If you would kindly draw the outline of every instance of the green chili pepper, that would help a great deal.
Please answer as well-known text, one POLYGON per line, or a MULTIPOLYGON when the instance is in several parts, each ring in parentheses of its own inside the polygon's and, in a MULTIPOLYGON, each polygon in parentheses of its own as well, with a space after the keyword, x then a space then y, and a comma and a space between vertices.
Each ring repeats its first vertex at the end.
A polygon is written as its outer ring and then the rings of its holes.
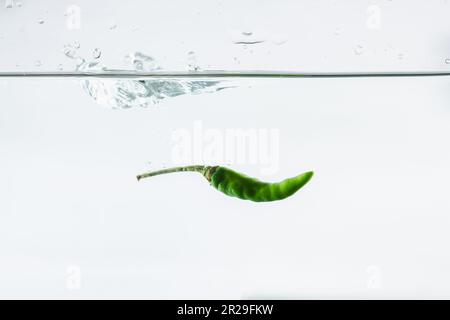
POLYGON ((201 173, 210 183, 213 187, 229 196, 257 202, 264 202, 280 200, 284 199, 292 195, 305 185, 313 176, 313 171, 303 173, 295 177, 289 178, 277 183, 273 183, 263 182, 232 170, 228 168, 219 166, 205 166, 197 165, 195 166, 176 167, 145 173, 137 176, 138 180, 149 177, 168 173, 188 171, 201 173))

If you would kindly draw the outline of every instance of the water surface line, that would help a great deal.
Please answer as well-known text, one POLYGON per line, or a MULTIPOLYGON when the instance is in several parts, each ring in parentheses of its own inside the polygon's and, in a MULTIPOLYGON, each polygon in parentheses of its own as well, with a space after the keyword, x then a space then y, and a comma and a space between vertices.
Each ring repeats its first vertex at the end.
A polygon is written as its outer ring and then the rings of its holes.
POLYGON ((149 72, 116 70, 107 70, 105 71, 85 71, 63 72, 0 72, 0 78, 105 78, 109 79, 120 78, 143 80, 154 78, 159 79, 196 78, 201 78, 205 79, 212 78, 369 78, 392 77, 435 77, 450 76, 450 71, 418 71, 396 72, 337 72, 333 73, 323 72, 297 72, 275 71, 197 71, 193 72, 173 71, 155 71, 149 72))

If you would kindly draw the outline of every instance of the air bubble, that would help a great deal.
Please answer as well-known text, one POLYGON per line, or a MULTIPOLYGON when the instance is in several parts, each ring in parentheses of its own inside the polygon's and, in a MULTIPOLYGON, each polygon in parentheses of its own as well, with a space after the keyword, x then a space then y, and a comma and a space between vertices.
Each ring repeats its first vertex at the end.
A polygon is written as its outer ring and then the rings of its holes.
POLYGON ((95 48, 93 51, 92 55, 94 59, 98 59, 100 58, 102 53, 100 49, 99 48, 95 48))
POLYGON ((231 39, 234 44, 245 45, 249 45, 262 43, 267 41, 267 37, 262 34, 259 33, 259 32, 255 34, 253 31, 245 30, 244 31, 230 30, 231 39))
POLYGON ((448 59, 445 59, 445 63, 448 64, 450 64, 450 58, 446 58, 448 59))
POLYGON ((63 50, 64 55, 69 58, 72 59, 74 59, 76 56, 76 50, 72 49, 74 48, 69 47, 65 47, 63 50))
POLYGON ((197 60, 196 55, 194 51, 189 51, 187 55, 187 62, 188 66, 187 66, 189 71, 198 71, 200 68, 197 63, 197 60))
POLYGON ((42 61, 41 60, 37 60, 36 62, 35 60, 35 66, 40 67, 38 66, 42 66, 42 61))
POLYGON ((354 53, 357 55, 361 55, 362 54, 364 50, 363 46, 359 45, 354 49, 354 53))
POLYGON ((80 44, 76 41, 73 42, 69 44, 65 44, 62 50, 65 56, 71 59, 73 59, 77 58, 77 49, 81 48, 80 47, 80 44))
POLYGON ((45 20, 41 19, 39 19, 38 18, 37 23, 41 25, 44 24, 45 20))

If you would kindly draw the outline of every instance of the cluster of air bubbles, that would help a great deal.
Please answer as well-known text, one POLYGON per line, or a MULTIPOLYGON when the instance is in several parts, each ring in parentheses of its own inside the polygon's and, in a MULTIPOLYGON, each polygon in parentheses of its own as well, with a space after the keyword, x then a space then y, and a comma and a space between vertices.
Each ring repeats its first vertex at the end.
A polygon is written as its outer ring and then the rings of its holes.
MULTIPOLYGON (((78 54, 78 50, 81 46, 79 42, 76 41, 63 45, 62 51, 63 53, 66 57, 75 61, 77 66, 78 67, 82 65, 86 62, 84 58, 83 58, 78 54)), ((100 49, 96 48, 92 51, 92 55, 93 59, 98 59, 101 57, 102 53, 100 49)))

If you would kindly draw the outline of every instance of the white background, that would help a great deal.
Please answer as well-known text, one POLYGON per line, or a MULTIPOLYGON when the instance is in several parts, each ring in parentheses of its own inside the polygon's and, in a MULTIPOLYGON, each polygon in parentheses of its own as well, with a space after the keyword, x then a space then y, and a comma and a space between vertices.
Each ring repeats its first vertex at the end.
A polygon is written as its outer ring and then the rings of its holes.
MULTIPOLYGON (((450 298, 450 256, 448 252, 450 217, 450 151, 447 144, 450 133, 450 80, 446 78, 405 79, 279 80, 224 91, 214 94, 175 98, 145 109, 113 110, 100 107, 73 80, 0 80, 0 298, 428 298, 450 298), (171 164, 171 136, 174 130, 191 129, 198 119, 207 128, 274 128, 280 130, 279 171, 265 180, 277 180, 311 169, 316 172, 315 179, 295 196, 280 202, 258 204, 229 198, 211 188, 201 177, 194 174, 170 175, 136 183, 135 174, 171 164)), ((34 1, 22 0, 22 7, 7 8, 0 2, 0 71, 55 70, 61 62, 66 70, 73 70, 75 63, 60 52, 65 43, 80 42, 80 54, 89 58, 94 47, 102 50, 102 62, 111 67, 123 67, 123 56, 136 50, 152 55, 168 69, 185 69, 187 52, 195 51, 202 69, 342 71, 449 70, 445 60, 450 57, 450 3, 442 1, 34 1), (245 47, 233 43, 234 34, 248 30, 268 41, 245 47), (81 8, 81 29, 69 31, 64 13, 71 4, 81 8), (372 25, 374 5, 380 12, 380 21, 372 25)), ((260 174, 257 164, 233 167, 256 177, 260 174)))

